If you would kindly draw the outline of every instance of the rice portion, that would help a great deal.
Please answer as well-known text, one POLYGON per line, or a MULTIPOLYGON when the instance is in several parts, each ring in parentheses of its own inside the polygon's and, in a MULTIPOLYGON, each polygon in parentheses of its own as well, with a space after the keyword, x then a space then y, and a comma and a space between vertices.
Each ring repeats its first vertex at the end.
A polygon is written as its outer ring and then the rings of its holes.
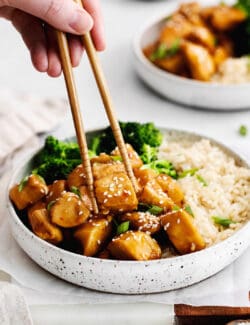
POLYGON ((243 83, 250 82, 250 62, 248 57, 242 57, 240 58, 229 58, 226 60, 220 65, 218 70, 216 74, 212 77, 211 81, 214 82, 224 84, 238 84, 243 83))
POLYGON ((192 169, 198 169, 193 176, 188 175, 177 180, 185 194, 185 204, 190 206, 194 215, 194 222, 204 239, 207 247, 230 236, 235 231, 239 229, 246 221, 250 219, 250 170, 246 168, 237 166, 234 159, 229 156, 218 147, 211 144, 209 140, 203 139, 196 142, 180 141, 176 142, 168 141, 165 139, 159 151, 159 158, 168 160, 172 162, 178 173, 192 169), (234 222, 227 228, 214 223, 213 216, 218 216, 224 218, 230 219, 234 222), (205 180, 205 185, 201 180, 205 180))

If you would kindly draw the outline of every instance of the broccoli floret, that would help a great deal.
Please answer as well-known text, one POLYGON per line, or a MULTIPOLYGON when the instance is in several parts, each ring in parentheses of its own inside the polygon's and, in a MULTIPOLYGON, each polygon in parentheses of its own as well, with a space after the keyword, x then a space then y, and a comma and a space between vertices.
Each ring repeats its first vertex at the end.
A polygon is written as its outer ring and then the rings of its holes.
POLYGON ((42 151, 36 156, 34 161, 36 165, 38 165, 42 164, 52 157, 56 158, 69 159, 80 159, 80 153, 79 148, 77 143, 69 142, 64 142, 60 141, 54 137, 52 136, 48 136, 45 141, 45 145, 42 151))
MULTIPOLYGON (((119 122, 121 129, 125 142, 131 144, 134 149, 136 150, 139 155, 143 153, 142 148, 145 143, 152 147, 157 147, 161 144, 162 140, 162 135, 160 131, 155 127, 153 123, 147 123, 143 124, 136 122, 119 122)), ((110 127, 109 127, 104 130, 100 136, 100 143, 98 153, 103 152, 109 153, 116 147, 116 143, 114 139, 112 131, 110 127)))
POLYGON ((37 174, 41 176, 45 179, 46 183, 49 184, 53 183, 54 180, 63 179, 67 178, 68 174, 78 165, 81 163, 81 159, 71 159, 65 160, 61 158, 59 158, 51 157, 44 162, 32 171, 32 173, 37 174))
POLYGON ((148 164, 152 162, 153 161, 157 160, 158 147, 151 147, 150 145, 146 144, 145 143, 142 147, 141 152, 140 158, 141 158, 144 164, 148 164))
POLYGON ((174 168, 173 164, 170 162, 166 160, 155 160, 150 163, 143 166, 143 168, 149 168, 155 170, 157 173, 162 174, 166 174, 170 176, 175 179, 179 178, 178 177, 177 172, 174 168))
POLYGON ((69 142, 63 142, 59 140, 52 136, 48 136, 45 141, 45 146, 37 155, 34 159, 34 165, 36 167, 33 172, 40 175, 45 179, 46 183, 51 184, 54 180, 59 179, 65 179, 70 172, 79 164, 81 163, 79 147, 77 143, 69 142))

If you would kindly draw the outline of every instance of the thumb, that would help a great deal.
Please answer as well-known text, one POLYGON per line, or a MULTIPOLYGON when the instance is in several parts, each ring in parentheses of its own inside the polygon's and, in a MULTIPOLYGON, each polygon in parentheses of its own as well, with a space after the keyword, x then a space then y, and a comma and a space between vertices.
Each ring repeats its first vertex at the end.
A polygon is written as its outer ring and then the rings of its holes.
POLYGON ((30 1, 24 0, 9 0, 5 2, 7 2, 9 6, 16 8, 28 13, 41 19, 56 28, 63 31, 72 33, 77 34, 83 34, 90 30, 93 26, 93 22, 92 18, 87 11, 83 9, 76 3, 72 0, 34 0, 30 1))

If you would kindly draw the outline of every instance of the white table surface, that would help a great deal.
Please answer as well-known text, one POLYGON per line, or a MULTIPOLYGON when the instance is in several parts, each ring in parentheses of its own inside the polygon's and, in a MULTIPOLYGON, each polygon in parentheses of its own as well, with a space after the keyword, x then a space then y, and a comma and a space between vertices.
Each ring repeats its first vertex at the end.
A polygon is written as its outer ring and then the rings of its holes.
MULTIPOLYGON (((133 35, 140 26, 153 15, 160 13, 164 10, 167 1, 111 0, 102 0, 102 4, 105 20, 107 43, 107 50, 100 55, 117 112, 117 116, 121 120, 153 121, 156 125, 195 131, 217 139, 229 145, 243 146, 247 148, 250 143, 250 137, 243 138, 238 135, 238 129, 241 124, 246 124, 250 129, 250 111, 224 112, 218 112, 181 107, 177 104, 167 101, 149 90, 145 85, 140 82, 133 69, 131 52, 133 35)), ((63 78, 53 79, 35 71, 31 65, 28 52, 22 42, 20 37, 8 22, 0 20, 0 29, 1 48, 0 55, 0 85, 21 91, 52 97, 66 97, 63 78)), ((137 324, 149 324, 151 318, 147 318, 147 315, 155 315, 155 320, 152 324, 168 324, 169 313, 164 305, 148 304, 139 304, 138 309, 122 304, 114 306, 109 305, 95 306, 87 305, 81 308, 81 321, 86 320, 88 324, 116 324, 119 319, 119 324, 133 324, 136 320, 137 324), (149 322, 145 323, 146 318, 149 322)), ((81 65, 75 72, 79 91, 79 95, 86 128, 94 128, 107 124, 103 107, 91 73, 86 56, 81 65)), ((63 124, 54 134, 63 137, 74 134, 70 114, 63 124)), ((43 324, 44 307, 32 307, 32 314, 36 324, 43 324)), ((56 320, 61 312, 59 307, 51 312, 51 324, 57 324, 56 320)))

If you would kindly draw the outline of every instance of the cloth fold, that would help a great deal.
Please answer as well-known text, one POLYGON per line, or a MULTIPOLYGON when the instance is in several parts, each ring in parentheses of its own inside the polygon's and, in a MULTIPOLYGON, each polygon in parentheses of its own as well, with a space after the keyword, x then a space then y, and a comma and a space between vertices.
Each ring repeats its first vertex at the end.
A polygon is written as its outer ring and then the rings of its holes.
POLYGON ((19 288, 15 285, 5 282, 0 282, 0 325, 16 325, 14 324, 22 325, 31 325, 33 324, 29 310, 23 294, 19 288))
POLYGON ((60 99, 55 99, 51 100, 25 94, 17 94, 10 90, 6 89, 0 91, 0 175, 6 169, 14 155, 21 149, 24 147, 36 147, 39 143, 38 135, 49 131, 55 128, 65 116, 67 109, 67 101, 60 99))

